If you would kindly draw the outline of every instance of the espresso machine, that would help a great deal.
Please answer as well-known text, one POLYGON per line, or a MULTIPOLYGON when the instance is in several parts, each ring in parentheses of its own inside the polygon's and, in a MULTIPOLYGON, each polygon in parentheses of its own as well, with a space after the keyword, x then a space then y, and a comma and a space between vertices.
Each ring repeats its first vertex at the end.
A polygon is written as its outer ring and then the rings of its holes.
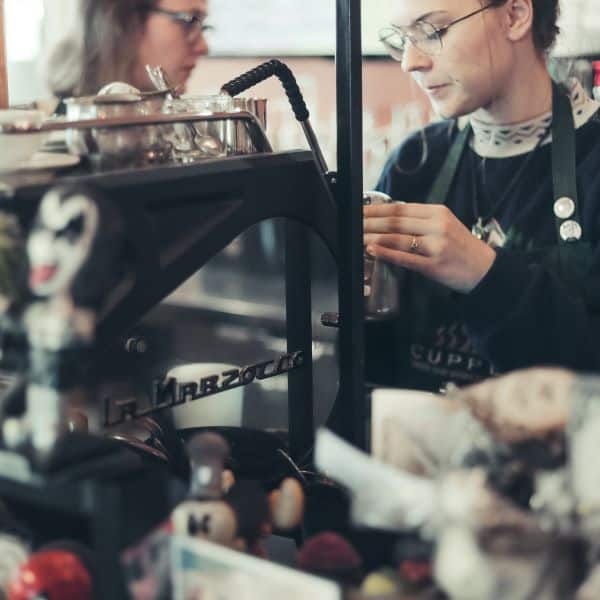
MULTIPOLYGON (((28 356, 25 379, 6 374, 10 393, 3 405, 3 420, 9 422, 0 459, 6 466, 0 478, 0 497, 23 508, 20 518, 34 523, 41 542, 62 537, 56 529, 80 538, 103 557, 102 571, 118 573, 118 552, 167 514, 173 497, 168 454, 177 454, 177 442, 168 449, 159 415, 176 404, 214 396, 259 382, 287 377, 287 410, 290 428, 284 440, 264 442, 294 464, 307 459, 313 445, 313 327, 307 230, 316 233, 335 262, 339 260, 338 211, 334 194, 339 177, 328 171, 310 122, 307 109, 291 71, 279 61, 271 61, 223 86, 222 94, 232 98, 228 112, 195 112, 189 106, 150 114, 136 114, 140 100, 117 98, 71 102, 78 117, 61 121, 2 129, 3 140, 40 132, 65 131, 68 146, 81 149, 82 164, 63 174, 10 172, 0 175, 0 210, 15 216, 22 230, 32 235, 47 203, 62 206, 88 196, 108 198, 122 224, 123 244, 114 270, 104 288, 105 295, 95 314, 93 342, 83 350, 76 343, 69 362, 63 363, 63 350, 54 348, 47 362, 28 356), (104 386, 104 379, 144 370, 149 342, 136 329, 140 319, 246 230, 263 220, 281 218, 285 252, 285 348, 197 382, 177 382, 176 389, 164 378, 147 383, 149 393, 142 396, 104 386), (42 452, 33 441, 28 417, 38 413, 30 396, 32 364, 62 373, 76 371, 79 386, 93 391, 88 425, 64 430, 62 377, 43 379, 55 400, 53 433, 42 452), (311 151, 273 152, 264 129, 264 105, 235 97, 273 74, 281 80, 296 117, 305 132, 311 151), (150 444, 126 434, 104 435, 106 427, 138 422, 150 444), (144 505, 144 518, 131 518, 139 505, 144 505), (73 533, 83 523, 84 535, 73 533)), ((19 366, 20 349, 32 343, 26 327, 16 325, 16 343, 4 355, 18 357, 6 370, 19 366)), ((106 577, 101 597, 125 597, 121 578, 106 577)), ((344 409, 333 423, 338 430, 354 436, 344 409)), ((252 447, 259 432, 248 432, 233 440, 245 449, 252 447)), ((342 386, 348 386, 348 365, 342 369, 342 386)), ((48 419, 36 427, 43 432, 48 419)), ((140 102, 156 102, 158 95, 140 102)), ((80 323, 79 312, 70 320, 80 323)), ((341 331, 345 328, 342 308, 341 331)))

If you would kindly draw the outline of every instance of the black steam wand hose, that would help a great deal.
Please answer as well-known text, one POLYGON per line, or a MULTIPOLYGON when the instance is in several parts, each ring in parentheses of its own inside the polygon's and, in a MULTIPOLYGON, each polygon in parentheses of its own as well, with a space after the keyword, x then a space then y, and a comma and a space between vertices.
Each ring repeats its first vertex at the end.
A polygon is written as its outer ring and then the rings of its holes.
POLYGON ((287 65, 278 60, 273 59, 241 75, 222 86, 222 91, 233 97, 247 90, 257 84, 273 76, 278 77, 285 90, 296 118, 300 122, 306 138, 319 166, 324 174, 328 174, 328 167, 309 119, 309 112, 299 87, 293 74, 287 65))

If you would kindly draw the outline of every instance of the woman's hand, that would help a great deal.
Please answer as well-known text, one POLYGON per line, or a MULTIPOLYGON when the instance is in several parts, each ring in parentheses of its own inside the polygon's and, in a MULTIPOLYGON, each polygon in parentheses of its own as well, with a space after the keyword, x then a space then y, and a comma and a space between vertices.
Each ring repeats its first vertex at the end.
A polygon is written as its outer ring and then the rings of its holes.
POLYGON ((397 265, 420 273, 456 291, 467 293, 474 289, 490 269, 496 257, 495 250, 474 236, 446 206, 411 203, 392 203, 364 207, 364 240, 369 254, 386 260, 397 265))

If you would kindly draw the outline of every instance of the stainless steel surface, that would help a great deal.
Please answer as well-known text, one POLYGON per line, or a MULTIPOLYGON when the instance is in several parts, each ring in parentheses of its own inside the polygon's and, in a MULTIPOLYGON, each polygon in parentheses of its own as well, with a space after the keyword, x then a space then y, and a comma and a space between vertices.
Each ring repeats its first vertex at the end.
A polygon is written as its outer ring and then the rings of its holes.
MULTIPOLYGON (((83 145, 82 152, 95 164, 101 167, 117 167, 152 164, 173 160, 172 134, 177 124, 193 124, 196 128, 201 123, 209 123, 239 126, 245 133, 245 139, 251 141, 253 153, 269 153, 273 150, 260 121, 256 116, 246 111, 238 112, 220 112, 209 114, 205 112, 159 113, 109 116, 102 118, 80 118, 75 120, 59 119, 47 121, 34 129, 25 131, 15 127, 0 125, 0 132, 9 136, 15 136, 41 132, 64 131, 75 133, 83 145)), ((249 143, 241 149, 234 145, 227 147, 227 155, 246 154, 250 145, 249 143)), ((215 158, 214 154, 205 153, 204 158, 215 158)))
MULTIPOLYGON (((195 158, 226 156, 237 153, 228 144, 227 135, 228 121, 221 121, 188 123, 173 125, 172 138, 174 151, 179 154, 183 162, 193 162, 195 158)), ((196 113, 201 114, 228 113, 233 111, 233 104, 231 98, 225 95, 202 95, 170 100, 165 104, 164 112, 178 114, 196 113)))
POLYGON ((162 66, 154 66, 147 64, 145 68, 150 80, 157 90, 168 92, 171 98, 175 99, 180 97, 180 94, 176 87, 173 86, 169 80, 167 75, 162 66))
MULTIPOLYGON (((257 151, 252 138, 248 133, 243 123, 224 122, 209 124, 195 124, 193 129, 189 126, 182 125, 179 132, 173 132, 174 144, 176 151, 178 146, 182 148, 181 157, 193 156, 194 151, 185 148, 191 145, 196 147, 195 152, 202 154, 227 155, 251 154, 257 151)), ((167 74, 161 66, 146 65, 145 69, 152 83, 157 90, 166 91, 172 100, 170 107, 166 112, 202 112, 200 109, 212 112, 245 111, 255 115, 266 131, 266 99, 245 98, 241 97, 233 98, 225 93, 209 96, 188 97, 182 98, 178 90, 169 82, 167 74)))
MULTIPOLYGON (((239 154, 251 154, 256 152, 253 142, 243 124, 238 122, 234 123, 228 123, 227 137, 226 137, 229 147, 233 148, 239 154)), ((256 116, 265 131, 267 127, 267 99, 236 97, 232 99, 234 111, 244 112, 248 112, 256 116)))
MULTIPOLYGON (((165 132, 154 126, 131 129, 113 129, 109 131, 92 129, 82 130, 71 128, 66 131, 66 142, 70 152, 74 154, 96 158, 100 161, 113 161, 120 164, 164 162, 169 156, 171 147, 169 143, 164 137, 165 132)), ((162 111, 166 94, 155 94, 146 96, 131 94, 107 94, 104 95, 65 99, 67 121, 92 120, 104 120, 112 118, 123 118, 154 114, 162 111)))
MULTIPOLYGON (((203 159, 228 155, 223 141, 224 136, 219 134, 219 130, 207 132, 206 128, 211 126, 204 124, 204 130, 200 129, 198 124, 186 123, 175 124, 164 132, 164 137, 171 146, 173 160, 189 164, 203 159)), ((169 101, 163 108, 164 112, 180 113, 185 112, 198 112, 193 110, 190 100, 182 100, 179 92, 170 82, 167 75, 162 66, 145 65, 145 69, 152 83, 156 89, 167 94, 169 101)), ((212 125, 213 129, 226 126, 225 122, 212 125)), ((223 111, 217 110, 216 112, 226 112, 229 107, 224 107, 223 111)))

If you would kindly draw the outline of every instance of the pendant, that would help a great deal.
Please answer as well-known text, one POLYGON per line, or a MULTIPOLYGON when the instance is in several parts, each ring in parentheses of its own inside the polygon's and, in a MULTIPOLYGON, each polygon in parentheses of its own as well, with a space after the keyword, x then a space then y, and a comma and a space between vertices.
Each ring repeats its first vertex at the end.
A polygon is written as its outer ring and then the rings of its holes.
POLYGON ((503 248, 506 242, 507 237, 502 228, 496 219, 492 218, 485 224, 483 218, 479 217, 477 221, 473 226, 471 231, 474 237, 482 241, 493 248, 503 248))

